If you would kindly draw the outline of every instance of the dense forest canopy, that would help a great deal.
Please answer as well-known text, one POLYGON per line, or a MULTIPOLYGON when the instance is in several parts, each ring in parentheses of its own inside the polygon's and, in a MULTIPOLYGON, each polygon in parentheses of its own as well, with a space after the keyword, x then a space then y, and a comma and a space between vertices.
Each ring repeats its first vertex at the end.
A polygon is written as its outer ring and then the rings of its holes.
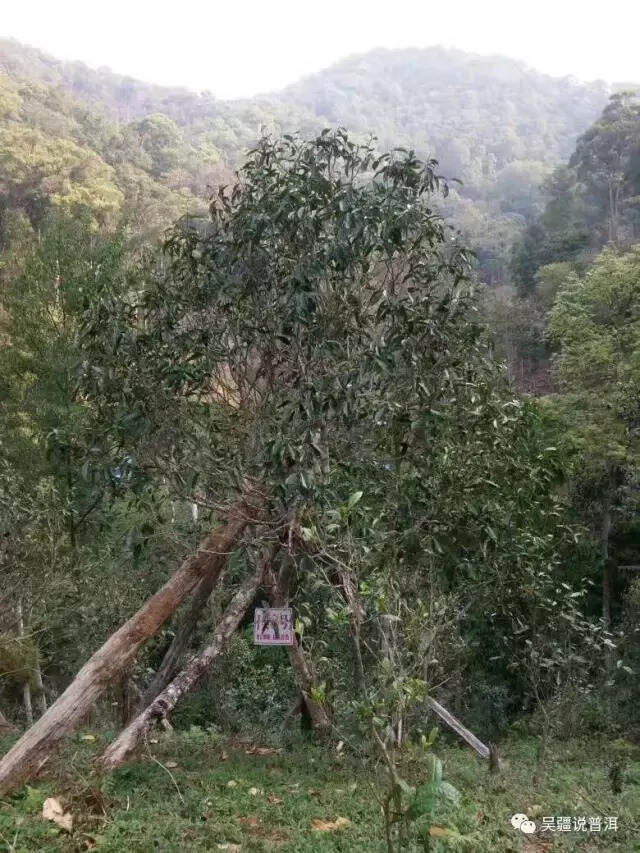
POLYGON ((585 84, 569 79, 555 79, 500 57, 480 57, 442 48, 373 52, 350 59, 275 94, 235 102, 218 100, 213 94, 166 88, 123 77, 103 69, 95 71, 79 63, 61 62, 7 40, 0 42, 0 61, 6 92, 3 97, 5 114, 15 100, 18 81, 38 81, 40 94, 27 90, 14 120, 85 147, 116 169, 116 184, 125 197, 125 207, 140 228, 142 222, 165 228, 178 214, 197 207, 197 200, 219 181, 227 178, 262 131, 311 133, 328 126, 344 125, 364 139, 373 133, 383 148, 401 145, 438 160, 442 173, 463 183, 453 185, 442 211, 455 222, 478 254, 485 278, 498 283, 507 279, 508 252, 516 236, 540 212, 545 200, 540 186, 552 167, 568 157, 578 136, 593 122, 605 104, 610 88, 604 83, 585 84), (47 120, 34 102, 48 99, 47 120))
POLYGON ((349 59, 284 90, 280 99, 305 108, 335 124, 347 124, 358 132, 375 132, 385 147, 393 144, 416 148, 418 153, 435 157, 446 174, 461 179, 468 194, 486 194, 486 181, 492 181, 510 163, 521 160, 548 164, 564 160, 571 152, 576 136, 593 121, 606 100, 607 88, 603 83, 586 85, 570 79, 555 79, 536 72, 512 60, 499 57, 481 57, 442 48, 397 51, 381 50, 349 59))
MULTIPOLYGON (((438 850, 481 842, 486 850, 513 849, 513 823, 484 820, 486 801, 511 787, 497 780, 475 802, 443 778, 443 763, 433 754, 436 718, 454 730, 497 774, 501 744, 525 743, 504 778, 526 777, 526 805, 534 818, 567 805, 549 756, 561 739, 602 739, 608 770, 589 783, 628 824, 608 849, 627 850, 637 809, 640 580, 640 101, 637 89, 548 77, 511 60, 437 48, 375 51, 348 59, 276 93, 239 101, 150 84, 55 59, 12 41, 0 41, 0 739, 0 828, 16 838, 34 802, 59 829, 50 851, 122 844, 131 831, 166 847, 161 820, 134 818, 120 837, 106 810, 138 796, 135 771, 107 775, 138 751, 161 774, 190 824, 181 835, 211 847, 207 824, 220 799, 220 782, 203 807, 201 777, 185 798, 172 770, 151 752, 214 742, 261 757, 292 745, 291 719, 300 717, 303 756, 310 755, 309 732, 323 744, 322 760, 354 768, 375 794, 375 819, 358 850, 438 850), (41 802, 39 773, 50 773, 53 748, 84 724, 82 772, 56 763, 74 810, 97 807, 105 834, 99 838, 86 817, 84 841, 58 800, 41 802), (285 652, 254 644, 250 628, 257 607, 276 641, 281 617, 291 637, 285 652)), ((314 817, 311 831, 333 834, 351 823, 314 817)), ((260 827, 262 818, 243 815, 224 838, 260 827)), ((475 765, 454 779, 462 792, 480 778, 475 765)), ((288 843, 289 836, 256 837, 249 844, 288 843)), ((42 840, 42 823, 26 830, 42 840)))

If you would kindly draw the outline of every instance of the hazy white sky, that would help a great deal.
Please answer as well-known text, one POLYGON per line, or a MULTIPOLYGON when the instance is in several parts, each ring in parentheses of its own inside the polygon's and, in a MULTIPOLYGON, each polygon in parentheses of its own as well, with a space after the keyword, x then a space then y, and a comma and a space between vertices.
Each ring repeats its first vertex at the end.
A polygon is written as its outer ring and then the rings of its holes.
POLYGON ((0 35, 13 37, 65 59, 79 59, 92 66, 106 65, 119 72, 157 83, 184 85, 197 90, 210 89, 219 97, 238 97, 279 88, 352 53, 379 47, 402 47, 441 44, 481 53, 499 53, 522 60, 546 73, 616 81, 640 81, 640 0, 467 0, 384 0, 220 0, 13 0, 0 0, 0 35))

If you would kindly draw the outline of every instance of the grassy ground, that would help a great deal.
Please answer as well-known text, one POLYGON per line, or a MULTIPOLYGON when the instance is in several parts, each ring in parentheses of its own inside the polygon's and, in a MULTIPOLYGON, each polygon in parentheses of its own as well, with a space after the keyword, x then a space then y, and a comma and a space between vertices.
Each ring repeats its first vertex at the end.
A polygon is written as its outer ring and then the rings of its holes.
MULTIPOLYGON (((246 742, 225 742, 197 729, 149 745, 149 753, 110 776, 97 777, 91 769, 91 760, 103 747, 99 739, 87 740, 87 732, 76 735, 47 774, 12 797, 0 801, 0 853, 23 853, 94 850, 103 853, 145 853, 149 851, 222 851, 246 853, 253 851, 374 853, 386 851, 374 768, 364 769, 356 759, 327 747, 299 744, 277 751, 246 742), (53 795, 74 816, 71 835, 42 818, 42 802, 53 795)), ((504 768, 500 776, 490 777, 484 764, 465 748, 442 745, 434 751, 443 759, 445 777, 463 793, 459 808, 438 815, 438 823, 468 837, 467 841, 431 840, 431 851, 474 850, 490 853, 554 851, 640 852, 640 750, 624 742, 573 741, 549 746, 544 773, 534 784, 535 742, 519 738, 502 745, 504 768), (526 813, 540 824, 542 816, 618 816, 618 831, 525 835, 511 826, 510 819, 515 812, 526 813), (613 795, 607 774, 614 755, 625 755, 625 783, 621 794, 613 795)), ((407 757, 406 775, 416 784, 424 773, 424 760, 414 753, 407 757)))

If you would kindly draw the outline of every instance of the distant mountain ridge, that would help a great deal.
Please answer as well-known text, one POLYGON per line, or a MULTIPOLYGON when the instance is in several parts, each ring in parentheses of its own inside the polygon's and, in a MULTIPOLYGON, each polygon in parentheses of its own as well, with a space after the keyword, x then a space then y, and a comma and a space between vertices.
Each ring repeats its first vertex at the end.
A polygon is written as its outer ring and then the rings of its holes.
POLYGON ((0 39, 0 71, 13 76, 32 77, 48 85, 58 86, 119 122, 131 121, 154 112, 163 112, 180 126, 196 131, 198 111, 202 119, 229 118, 250 122, 267 104, 275 109, 277 119, 298 118, 304 122, 341 124, 357 131, 376 134, 385 145, 410 144, 422 152, 446 158, 447 152, 438 150, 460 126, 487 139, 484 145, 501 165, 525 154, 565 159, 572 150, 576 136, 592 123, 616 86, 600 81, 585 84, 570 77, 556 78, 531 69, 519 61, 500 56, 483 56, 441 47, 390 50, 381 48, 348 58, 273 93, 237 100, 219 100, 210 92, 197 93, 181 87, 169 87, 140 81, 105 68, 93 69, 80 62, 65 62, 12 40, 0 39))
MULTIPOLYGON (((103 69, 94 70, 79 62, 63 62, 17 42, 0 39, 0 88, 3 84, 10 106, 0 113, 0 129, 4 128, 5 162, 27 126, 42 147, 58 137, 90 151, 101 187, 110 182, 123 197, 123 211, 135 210, 136 222, 152 219, 158 227, 206 196, 218 178, 228 178, 261 131, 315 133, 324 126, 344 125, 357 136, 376 135, 382 147, 404 146, 438 159, 443 173, 463 180, 444 208, 475 247, 490 259, 503 257, 506 244, 541 208, 540 184, 553 166, 569 157, 578 136, 598 117, 612 89, 603 82, 581 83, 569 78, 553 78, 504 57, 484 57, 439 47, 401 50, 379 49, 349 58, 272 94, 234 101, 218 100, 213 94, 146 83, 103 69)), ((0 170, 3 161, 0 137, 0 170)), ((117 202, 112 190, 110 205, 117 202)))
POLYGON ((322 116, 332 124, 346 123, 355 130, 374 131, 385 145, 398 144, 415 146, 421 153, 437 157, 448 173, 482 161, 486 170, 486 157, 493 156, 497 170, 513 160, 565 160, 571 152, 577 136, 595 120, 613 89, 602 81, 583 83, 571 78, 555 78, 529 68, 523 63, 500 56, 482 56, 434 46, 434 48, 396 50, 380 49, 348 58, 283 90, 278 96, 283 101, 322 116), (472 138, 479 147, 474 153, 461 150, 472 138), (460 161, 470 154, 467 164, 460 161))

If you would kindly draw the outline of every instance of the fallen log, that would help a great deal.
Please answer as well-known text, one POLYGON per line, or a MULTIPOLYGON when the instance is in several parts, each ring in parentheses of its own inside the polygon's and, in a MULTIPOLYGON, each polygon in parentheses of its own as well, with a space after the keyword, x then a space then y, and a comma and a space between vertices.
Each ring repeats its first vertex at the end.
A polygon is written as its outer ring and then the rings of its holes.
POLYGON ((461 737, 483 758, 488 760, 490 757, 490 749, 482 742, 447 710, 435 700, 428 696, 427 703, 432 710, 454 731, 461 737))
POLYGON ((236 630, 253 599, 262 579, 264 567, 260 565, 254 574, 248 577, 233 597, 214 633, 211 643, 187 665, 153 701, 148 707, 133 720, 107 748, 100 759, 101 766, 108 771, 121 765, 142 743, 153 724, 157 721, 165 721, 180 699, 197 685, 210 668, 213 662, 223 651, 229 638, 236 630))
POLYGON ((198 583, 205 571, 220 571, 229 553, 235 549, 247 525, 256 518, 257 496, 241 499, 230 511, 228 520, 206 538, 195 553, 186 559, 166 584, 145 603, 134 616, 112 635, 84 666, 70 685, 48 710, 20 739, 0 761, 0 796, 16 789, 33 775, 56 747, 59 741, 74 729, 91 708, 96 700, 127 666, 132 661, 141 645, 161 627, 198 583))

